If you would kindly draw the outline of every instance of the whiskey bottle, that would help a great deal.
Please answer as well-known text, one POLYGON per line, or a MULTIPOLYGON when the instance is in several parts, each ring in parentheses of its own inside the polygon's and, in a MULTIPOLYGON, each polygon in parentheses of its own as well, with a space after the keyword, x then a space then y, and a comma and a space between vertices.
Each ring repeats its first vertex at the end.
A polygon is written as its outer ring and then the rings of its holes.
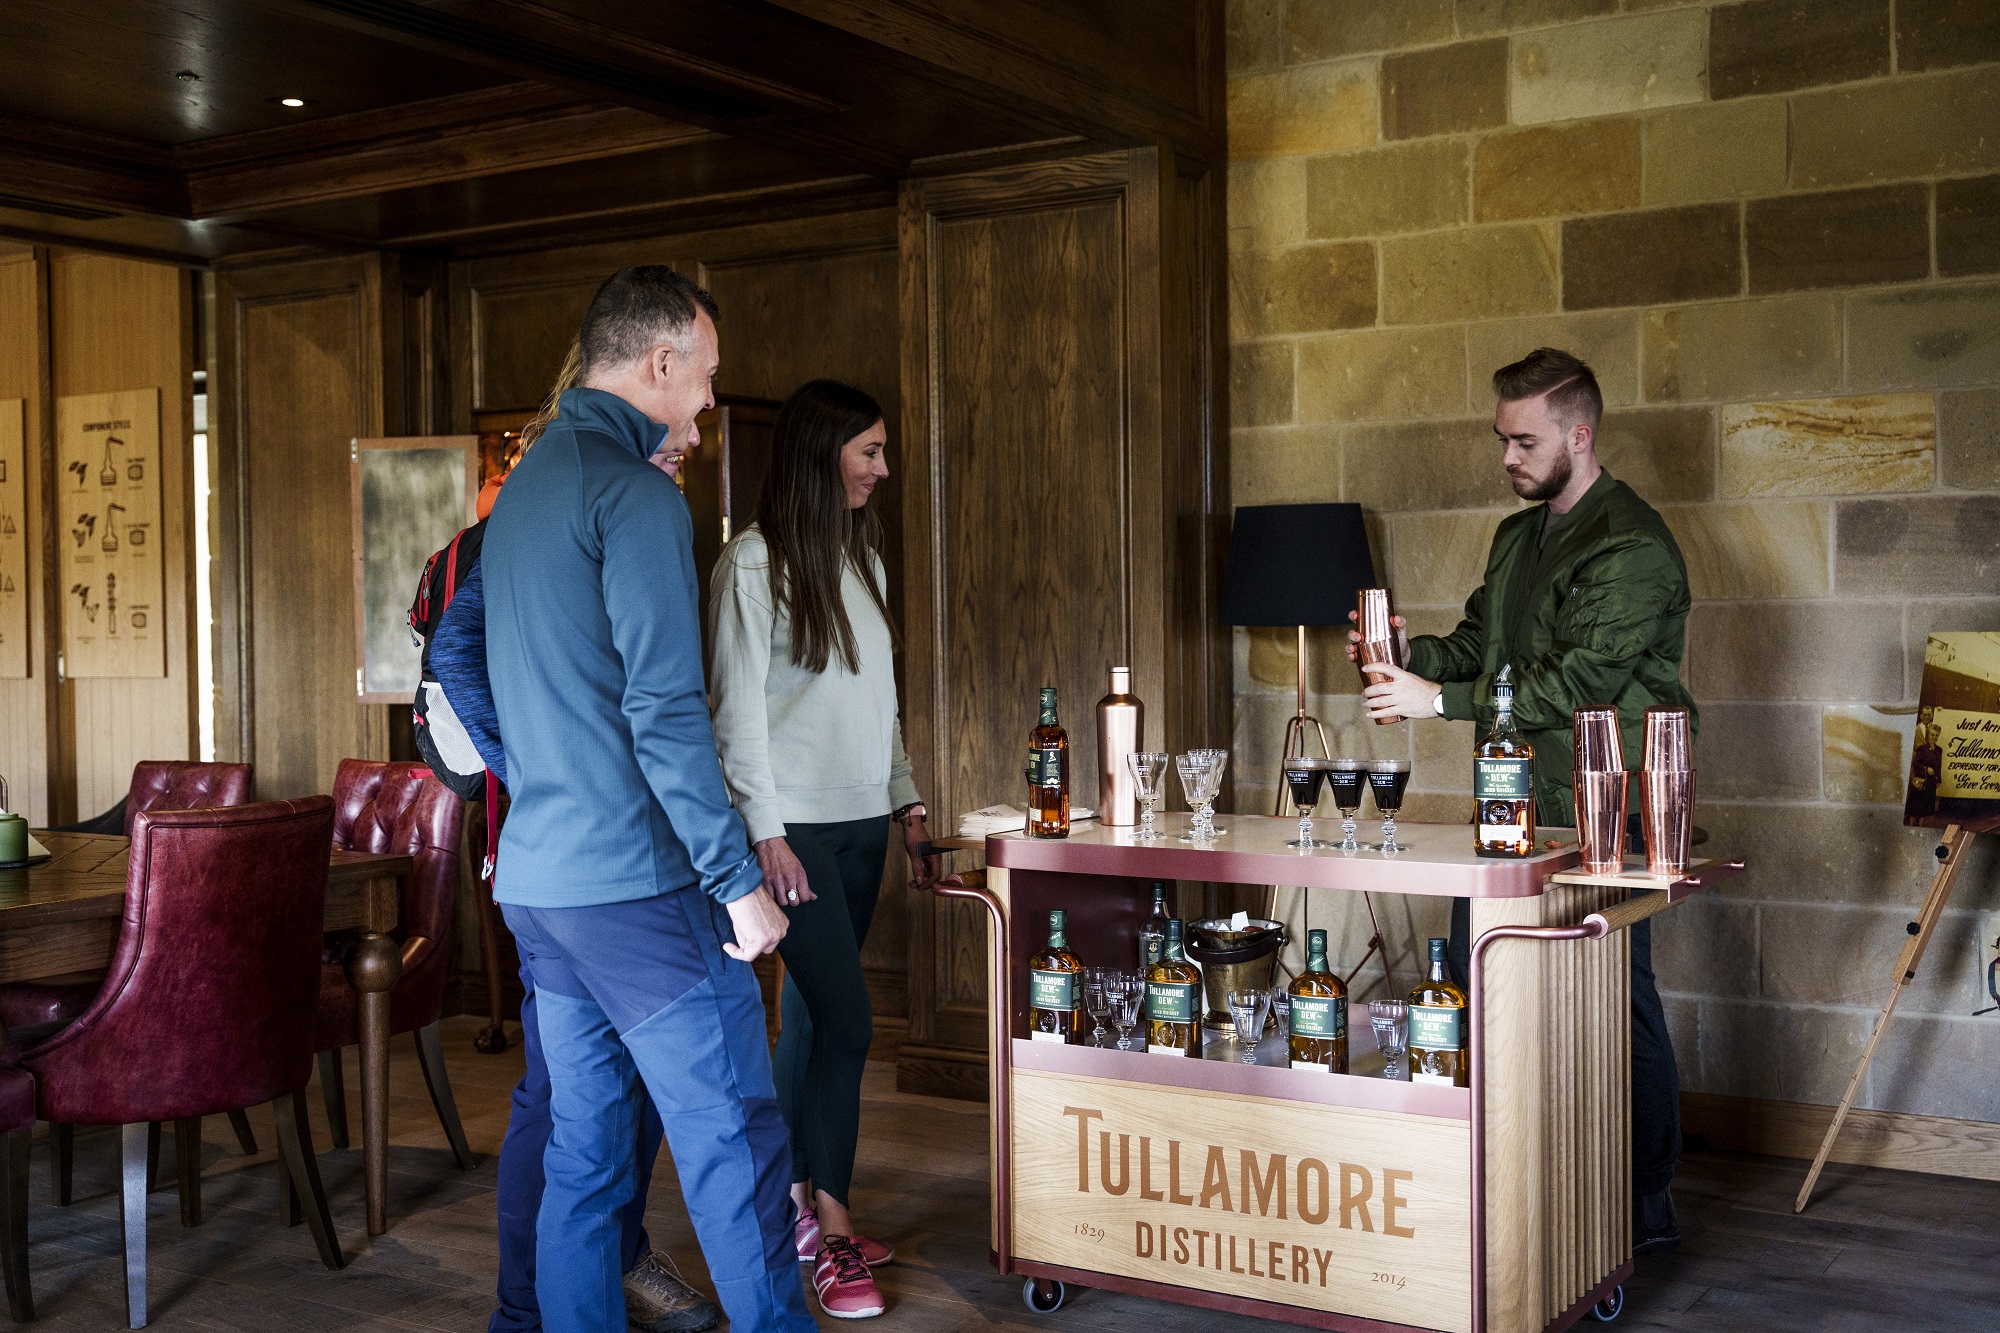
POLYGON ((1161 960, 1147 970, 1144 1001, 1147 1030, 1147 1053, 1201 1057, 1200 971, 1183 956, 1183 922, 1171 918, 1166 923, 1164 951, 1161 960))
POLYGON ((1468 1004, 1465 992, 1449 980, 1446 962, 1447 941, 1439 938, 1429 939, 1430 964, 1427 979, 1411 992, 1408 1002, 1408 1037, 1407 1066, 1412 1082, 1469 1087, 1468 1004))
POLYGON ((1347 999, 1345 984, 1328 967, 1326 930, 1309 929, 1306 969, 1289 986, 1289 1059, 1292 1068, 1321 1070, 1344 1074, 1348 1072, 1347 999))
POLYGON ((1066 946, 1066 911, 1058 909, 1049 912, 1049 936, 1047 948, 1030 959, 1030 992, 1028 1021, 1030 1040, 1072 1043, 1081 1031, 1083 965, 1079 957, 1066 946))
POLYGON ((1476 813, 1475 852, 1484 857, 1518 858, 1532 856, 1536 829, 1533 790, 1533 749, 1519 734, 1512 716, 1513 688, 1509 675, 1512 667, 1503 667, 1495 680, 1496 712, 1494 727, 1475 752, 1474 790, 1476 813))
POLYGON ((1025 831, 1030 838, 1064 838, 1069 832, 1070 749, 1067 734, 1058 721, 1056 687, 1043 687, 1040 692, 1041 710, 1039 723, 1031 733, 1027 770, 1029 797, 1025 831))
POLYGON ((1153 881, 1152 886, 1153 903, 1151 915, 1142 927, 1139 935, 1140 971, 1142 976, 1163 957, 1169 919, 1165 908, 1166 881, 1153 881))

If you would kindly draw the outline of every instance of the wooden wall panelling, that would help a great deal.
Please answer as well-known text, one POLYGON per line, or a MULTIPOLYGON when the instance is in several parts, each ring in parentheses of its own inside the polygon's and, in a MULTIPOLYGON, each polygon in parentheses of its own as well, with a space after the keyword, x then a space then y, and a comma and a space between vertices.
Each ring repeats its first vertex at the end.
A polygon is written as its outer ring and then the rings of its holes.
POLYGON ((186 759, 196 745, 195 662, 189 621, 194 603, 192 580, 192 286, 186 270, 141 261, 59 250, 50 258, 50 325, 55 397, 154 387, 159 392, 161 531, 167 671, 153 679, 87 679, 73 681, 77 808, 85 818, 113 805, 128 792, 133 764, 142 759, 186 759))
POLYGON ((231 748, 255 764, 259 797, 274 798, 329 791, 341 757, 387 757, 384 709, 359 705, 355 696, 348 478, 351 439, 384 432, 384 381, 400 375, 400 338, 384 358, 385 304, 401 306, 393 270, 385 303, 384 260, 360 257, 225 272, 217 277, 217 366, 211 420, 224 427, 217 479, 218 504, 227 505, 226 568, 218 577, 218 598, 233 597, 242 626, 234 650, 242 718, 231 748))
POLYGON ((43 518, 49 503, 48 433, 52 407, 52 385, 48 361, 48 317, 46 252, 11 246, 0 249, 0 400, 21 399, 25 494, 24 511, 15 518, 26 536, 29 658, 29 678, 0 680, 0 772, 10 781, 10 801, 36 827, 70 817, 75 803, 68 745, 51 745, 51 735, 67 735, 63 696, 56 679, 48 570, 53 559, 52 528, 43 518))
MULTIPOLYGON (((1113 663, 1129 663, 1149 713, 1148 744, 1181 749, 1207 733, 1213 705, 1189 702, 1187 673, 1174 669, 1185 600, 1213 594, 1181 587, 1172 553, 1187 507, 1213 501, 1182 475, 1205 475, 1209 433, 1179 428, 1207 414, 1208 384, 1194 383, 1187 408, 1172 408, 1169 381, 1186 375, 1191 300, 1171 301, 1168 284, 1210 234, 1164 221, 1181 194, 1161 187, 1158 152, 1144 149, 905 184, 900 222, 906 472, 905 513, 908 673, 906 732, 940 828, 984 803, 1021 800, 1021 756, 1040 684, 1057 684, 1074 751, 1073 801, 1095 803, 1093 707, 1113 663)), ((899 1068, 899 1084, 924 1091, 976 1090, 984 1076, 986 923, 960 905, 927 900, 915 910, 910 958, 911 1030, 899 1068)))

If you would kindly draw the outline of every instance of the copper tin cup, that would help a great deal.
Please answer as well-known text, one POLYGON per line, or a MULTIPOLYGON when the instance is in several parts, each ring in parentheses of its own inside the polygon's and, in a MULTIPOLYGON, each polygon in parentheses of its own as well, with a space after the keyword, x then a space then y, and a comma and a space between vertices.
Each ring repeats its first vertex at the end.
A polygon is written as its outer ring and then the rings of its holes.
POLYGON ((1573 714, 1574 734, 1574 771, 1600 773, 1619 772, 1625 769, 1617 710, 1612 707, 1595 706, 1576 709, 1573 714))
MULTIPOLYGON (((1391 623, 1392 613, 1388 590, 1379 588, 1361 589, 1357 611, 1358 629, 1360 640, 1357 651, 1358 664, 1364 688, 1378 680, 1367 672, 1367 666, 1383 664, 1402 666, 1396 656, 1394 631, 1391 623)), ((1390 725, 1399 720, 1395 718, 1376 718, 1377 725, 1390 725)))
POLYGON ((1642 826, 1647 848, 1648 872, 1654 875, 1679 876, 1687 870, 1691 857, 1695 787, 1695 773, 1691 770, 1664 770, 1644 769, 1639 774, 1642 826))
POLYGON ((1643 769, 1655 771, 1693 771, 1689 710, 1678 707, 1654 707, 1646 710, 1644 717, 1643 769))
POLYGON ((1612 873, 1622 869, 1626 845, 1628 772, 1579 772, 1574 774, 1576 822, 1582 866, 1586 873, 1597 874, 1612 873))

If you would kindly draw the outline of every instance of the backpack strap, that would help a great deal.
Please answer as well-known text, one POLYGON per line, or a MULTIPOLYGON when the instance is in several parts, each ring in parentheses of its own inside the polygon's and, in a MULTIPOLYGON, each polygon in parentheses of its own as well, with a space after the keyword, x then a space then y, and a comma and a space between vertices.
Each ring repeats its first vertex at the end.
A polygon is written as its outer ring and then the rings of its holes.
POLYGON ((491 883, 495 872, 499 831, 498 805, 500 784, 497 776, 490 768, 485 771, 485 799, 487 834, 487 846, 481 876, 486 881, 491 883))

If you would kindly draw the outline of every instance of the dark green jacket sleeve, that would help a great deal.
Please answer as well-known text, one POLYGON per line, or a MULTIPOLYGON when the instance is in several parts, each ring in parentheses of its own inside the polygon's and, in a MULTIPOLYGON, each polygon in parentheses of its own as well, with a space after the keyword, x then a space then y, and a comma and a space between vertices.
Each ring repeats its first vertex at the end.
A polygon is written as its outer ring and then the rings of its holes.
MULTIPOLYGON (((1553 641, 1546 651, 1514 665, 1514 716, 1525 730, 1569 728, 1574 709, 1617 699, 1631 680, 1641 657, 1659 640, 1665 620, 1685 617, 1688 596, 1685 576, 1672 550, 1644 529, 1615 534, 1585 565, 1575 571, 1573 584, 1556 623, 1553 641)), ((1484 721, 1492 711, 1489 704, 1477 710, 1484 721)))
POLYGON ((1418 677, 1435 682, 1454 682, 1475 680, 1482 670, 1485 647, 1486 585, 1482 584, 1466 601, 1462 622, 1447 636, 1423 635, 1410 639, 1407 668, 1418 677))

